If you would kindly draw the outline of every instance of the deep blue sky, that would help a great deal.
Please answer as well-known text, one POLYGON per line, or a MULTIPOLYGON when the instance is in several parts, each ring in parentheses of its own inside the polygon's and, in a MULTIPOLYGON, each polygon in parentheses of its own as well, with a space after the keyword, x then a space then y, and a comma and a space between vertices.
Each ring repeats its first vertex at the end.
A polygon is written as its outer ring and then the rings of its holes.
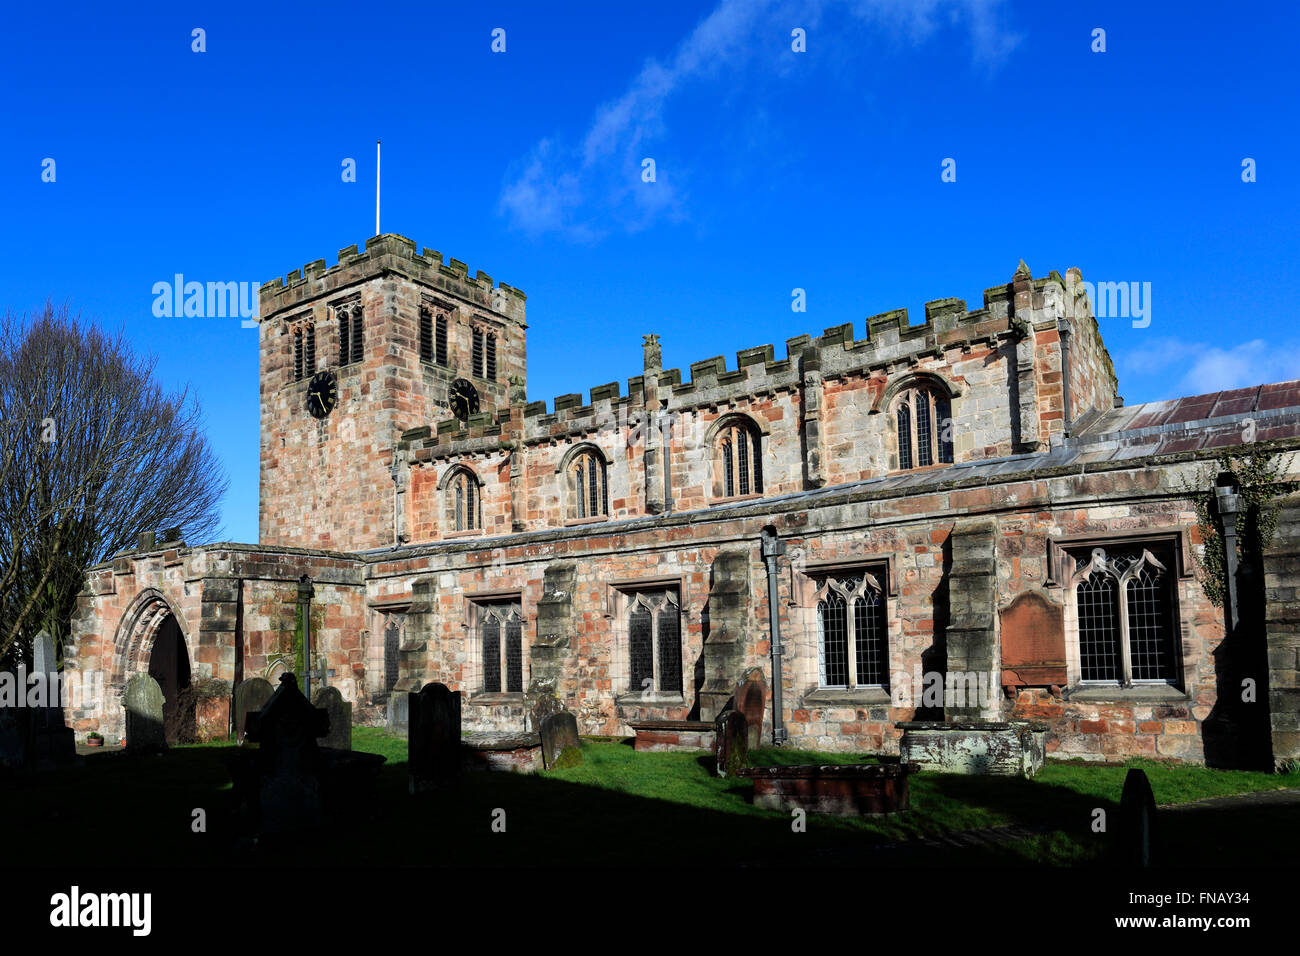
POLYGON ((383 138, 383 226, 526 291, 532 400, 640 374, 642 333, 659 332, 667 368, 744 348, 840 324, 905 305, 919 322, 924 300, 956 295, 978 308, 983 288, 1008 281, 1022 256, 1037 275, 1078 265, 1087 280, 1151 282, 1151 326, 1110 318, 1102 324, 1128 403, 1300 376, 1297 135, 1296 3, 1157 5, 1029 0, 866 0, 856 2, 653 3, 649 4, 246 4, 22 5, 9 8, 0 42, 0 181, 3 185, 0 305, 20 312, 63 301, 157 356, 157 374, 169 388, 192 387, 232 480, 223 538, 257 540, 257 336, 234 319, 155 319, 151 286, 178 273, 202 281, 267 281, 373 234, 374 139, 383 138), (656 159, 658 182, 641 183, 641 158, 656 159), (792 28, 807 30, 807 53, 791 52, 792 28), (358 182, 341 182, 343 158, 357 159, 358 182), (206 29, 207 53, 191 52, 192 28, 206 29), (1258 182, 1240 181, 1244 157, 1256 159, 1258 182), (491 30, 506 29, 506 53, 491 53, 491 30), (807 290, 807 313, 790 310, 794 287, 807 290), (957 160, 957 182, 940 182, 945 157, 957 160), (1105 54, 1091 52, 1093 28, 1107 30, 1105 54), (40 181, 44 158, 56 160, 56 182, 40 181))

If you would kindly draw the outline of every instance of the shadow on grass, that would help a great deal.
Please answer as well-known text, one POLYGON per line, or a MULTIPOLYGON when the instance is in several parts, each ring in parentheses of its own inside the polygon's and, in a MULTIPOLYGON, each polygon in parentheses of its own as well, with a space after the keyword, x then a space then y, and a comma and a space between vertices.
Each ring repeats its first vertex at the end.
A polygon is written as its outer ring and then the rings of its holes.
MULTIPOLYGON (((700 755, 687 753, 638 754, 622 744, 584 742, 584 765, 534 776, 479 772, 463 774, 456 787, 415 798, 409 796, 404 740, 358 734, 357 749, 387 755, 369 800, 357 801, 322 832, 289 838, 273 849, 242 839, 224 757, 231 747, 181 747, 159 756, 95 755, 74 768, 11 780, 0 790, 0 815, 23 824, 9 829, 7 850, 36 865, 435 865, 520 866, 583 865, 674 866, 705 859, 733 865, 890 865, 913 866, 1106 862, 1107 837, 1092 831, 1094 809, 1104 809, 1113 828, 1124 768, 1046 769, 1038 780, 922 774, 911 777, 911 811, 878 818, 807 817, 806 833, 793 832, 790 814, 753 807, 750 783, 714 778, 700 755), (1006 824, 1060 830, 1000 845, 954 847, 911 844, 891 849, 881 845, 1006 824), (207 833, 193 833, 194 809, 206 810, 207 833), (504 821, 504 832, 494 832, 493 821, 504 821)), ((1168 863, 1229 864, 1216 847, 1230 838, 1261 862, 1296 845, 1268 840, 1266 833, 1291 825, 1283 807, 1276 812, 1209 810, 1169 821, 1165 832, 1179 850, 1168 863)))

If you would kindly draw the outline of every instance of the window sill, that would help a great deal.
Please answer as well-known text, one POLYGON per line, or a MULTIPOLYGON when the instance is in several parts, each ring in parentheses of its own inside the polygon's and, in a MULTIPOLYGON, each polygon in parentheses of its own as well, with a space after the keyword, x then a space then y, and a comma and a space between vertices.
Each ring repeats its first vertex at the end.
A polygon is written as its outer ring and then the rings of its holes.
POLYGON ((1086 702, 1132 702, 1139 701, 1162 702, 1186 702, 1192 700, 1189 695, 1173 685, 1134 685, 1130 687, 1123 687, 1117 684, 1086 684, 1065 689, 1062 696, 1066 700, 1086 702))
POLYGON ((473 537, 481 537, 485 533, 480 529, 472 529, 466 531, 448 532, 443 535, 443 539, 455 539, 473 537))
POLYGON ((524 705, 526 697, 523 692, 481 692, 470 697, 466 702, 471 705, 524 705))
POLYGON ((663 693, 657 692, 650 694, 642 692, 629 692, 615 698, 615 706, 681 706, 685 704, 685 698, 683 694, 677 693, 663 693))
POLYGON ((855 705, 859 704, 877 706, 891 703, 891 697, 889 689, 881 687, 861 687, 857 688, 819 688, 804 694, 803 704, 832 705, 855 705))
POLYGON ((948 462, 924 466, 916 466, 905 469, 895 469, 887 473, 889 477, 899 476, 934 471, 953 467, 953 463, 948 462))
POLYGON ((610 518, 606 515, 599 515, 592 517, 566 520, 565 527, 586 525, 607 522, 610 518))
POLYGON ((716 498, 710 501, 710 506, 719 505, 726 505, 734 503, 751 501, 760 499, 764 497, 762 492, 750 494, 716 498))

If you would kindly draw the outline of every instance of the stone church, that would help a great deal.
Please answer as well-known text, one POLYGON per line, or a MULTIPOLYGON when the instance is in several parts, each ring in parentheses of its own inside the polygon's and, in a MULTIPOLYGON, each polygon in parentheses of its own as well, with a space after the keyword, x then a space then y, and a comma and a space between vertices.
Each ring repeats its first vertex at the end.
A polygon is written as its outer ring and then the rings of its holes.
POLYGON ((627 735, 638 720, 713 720, 747 678, 765 685, 763 737, 807 749, 898 753, 899 722, 922 718, 1044 721, 1049 754, 1102 761, 1136 755, 1226 764, 1247 750, 1278 762, 1300 756, 1297 588, 1300 504, 1287 497, 1255 601, 1240 600, 1240 627, 1207 599, 1196 574, 1200 534, 1186 482, 1210 495, 1214 457, 1261 442, 1280 451, 1300 447, 1300 381, 1125 407, 1078 269, 1035 278, 1024 264, 972 311, 962 299, 928 301, 920 324, 902 310, 787 340, 782 357, 768 344, 692 363, 688 375, 662 367, 658 337, 644 335, 641 374, 545 402, 527 400, 525 293, 398 235, 381 235, 263 285, 260 297, 260 542, 193 545, 144 533, 139 547, 90 570, 66 656, 73 670, 102 672, 106 694, 69 714, 77 730, 122 733, 121 689, 134 673, 170 669, 165 685, 199 687, 198 731, 220 737, 229 732, 231 688, 243 679, 307 666, 352 702, 359 720, 380 723, 401 694, 435 680, 463 693, 467 730, 525 730, 530 695, 557 695, 587 735, 627 735), (311 660, 302 659, 299 580, 310 578, 311 660))

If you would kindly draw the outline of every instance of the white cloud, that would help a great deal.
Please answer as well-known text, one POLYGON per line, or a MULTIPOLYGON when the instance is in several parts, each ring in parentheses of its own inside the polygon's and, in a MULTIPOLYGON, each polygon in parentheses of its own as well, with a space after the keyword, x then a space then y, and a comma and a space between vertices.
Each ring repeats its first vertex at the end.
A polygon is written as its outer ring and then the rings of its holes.
POLYGON ((1300 342, 1271 343, 1259 338, 1225 348, 1174 339, 1158 339, 1139 349, 1126 353, 1120 361, 1124 373, 1136 376, 1154 376, 1171 369, 1184 371, 1171 386, 1167 397, 1172 398, 1291 380, 1300 378, 1300 342))
POLYGON ((670 169, 660 163, 653 189, 641 188, 641 160, 654 154, 651 144, 665 135, 664 110, 669 101, 691 81, 722 73, 736 75, 757 52, 770 49, 767 34, 777 24, 786 32, 790 23, 811 27, 821 22, 822 13, 842 11, 858 22, 880 27, 915 44, 926 42, 944 24, 968 29, 975 62, 995 66, 1020 39, 1002 28, 999 15, 1003 0, 723 0, 690 32, 664 64, 650 59, 622 94, 597 109, 579 148, 561 146, 559 138, 544 139, 513 167, 499 199, 499 210, 516 226, 530 233, 561 232, 581 242, 596 239, 613 224, 633 232, 664 216, 684 219, 684 197, 670 169))
POLYGON ((1300 378, 1300 343, 1271 343, 1261 339, 1254 339, 1229 348, 1207 347, 1195 360, 1180 382, 1188 395, 1255 385, 1286 381, 1300 378))

